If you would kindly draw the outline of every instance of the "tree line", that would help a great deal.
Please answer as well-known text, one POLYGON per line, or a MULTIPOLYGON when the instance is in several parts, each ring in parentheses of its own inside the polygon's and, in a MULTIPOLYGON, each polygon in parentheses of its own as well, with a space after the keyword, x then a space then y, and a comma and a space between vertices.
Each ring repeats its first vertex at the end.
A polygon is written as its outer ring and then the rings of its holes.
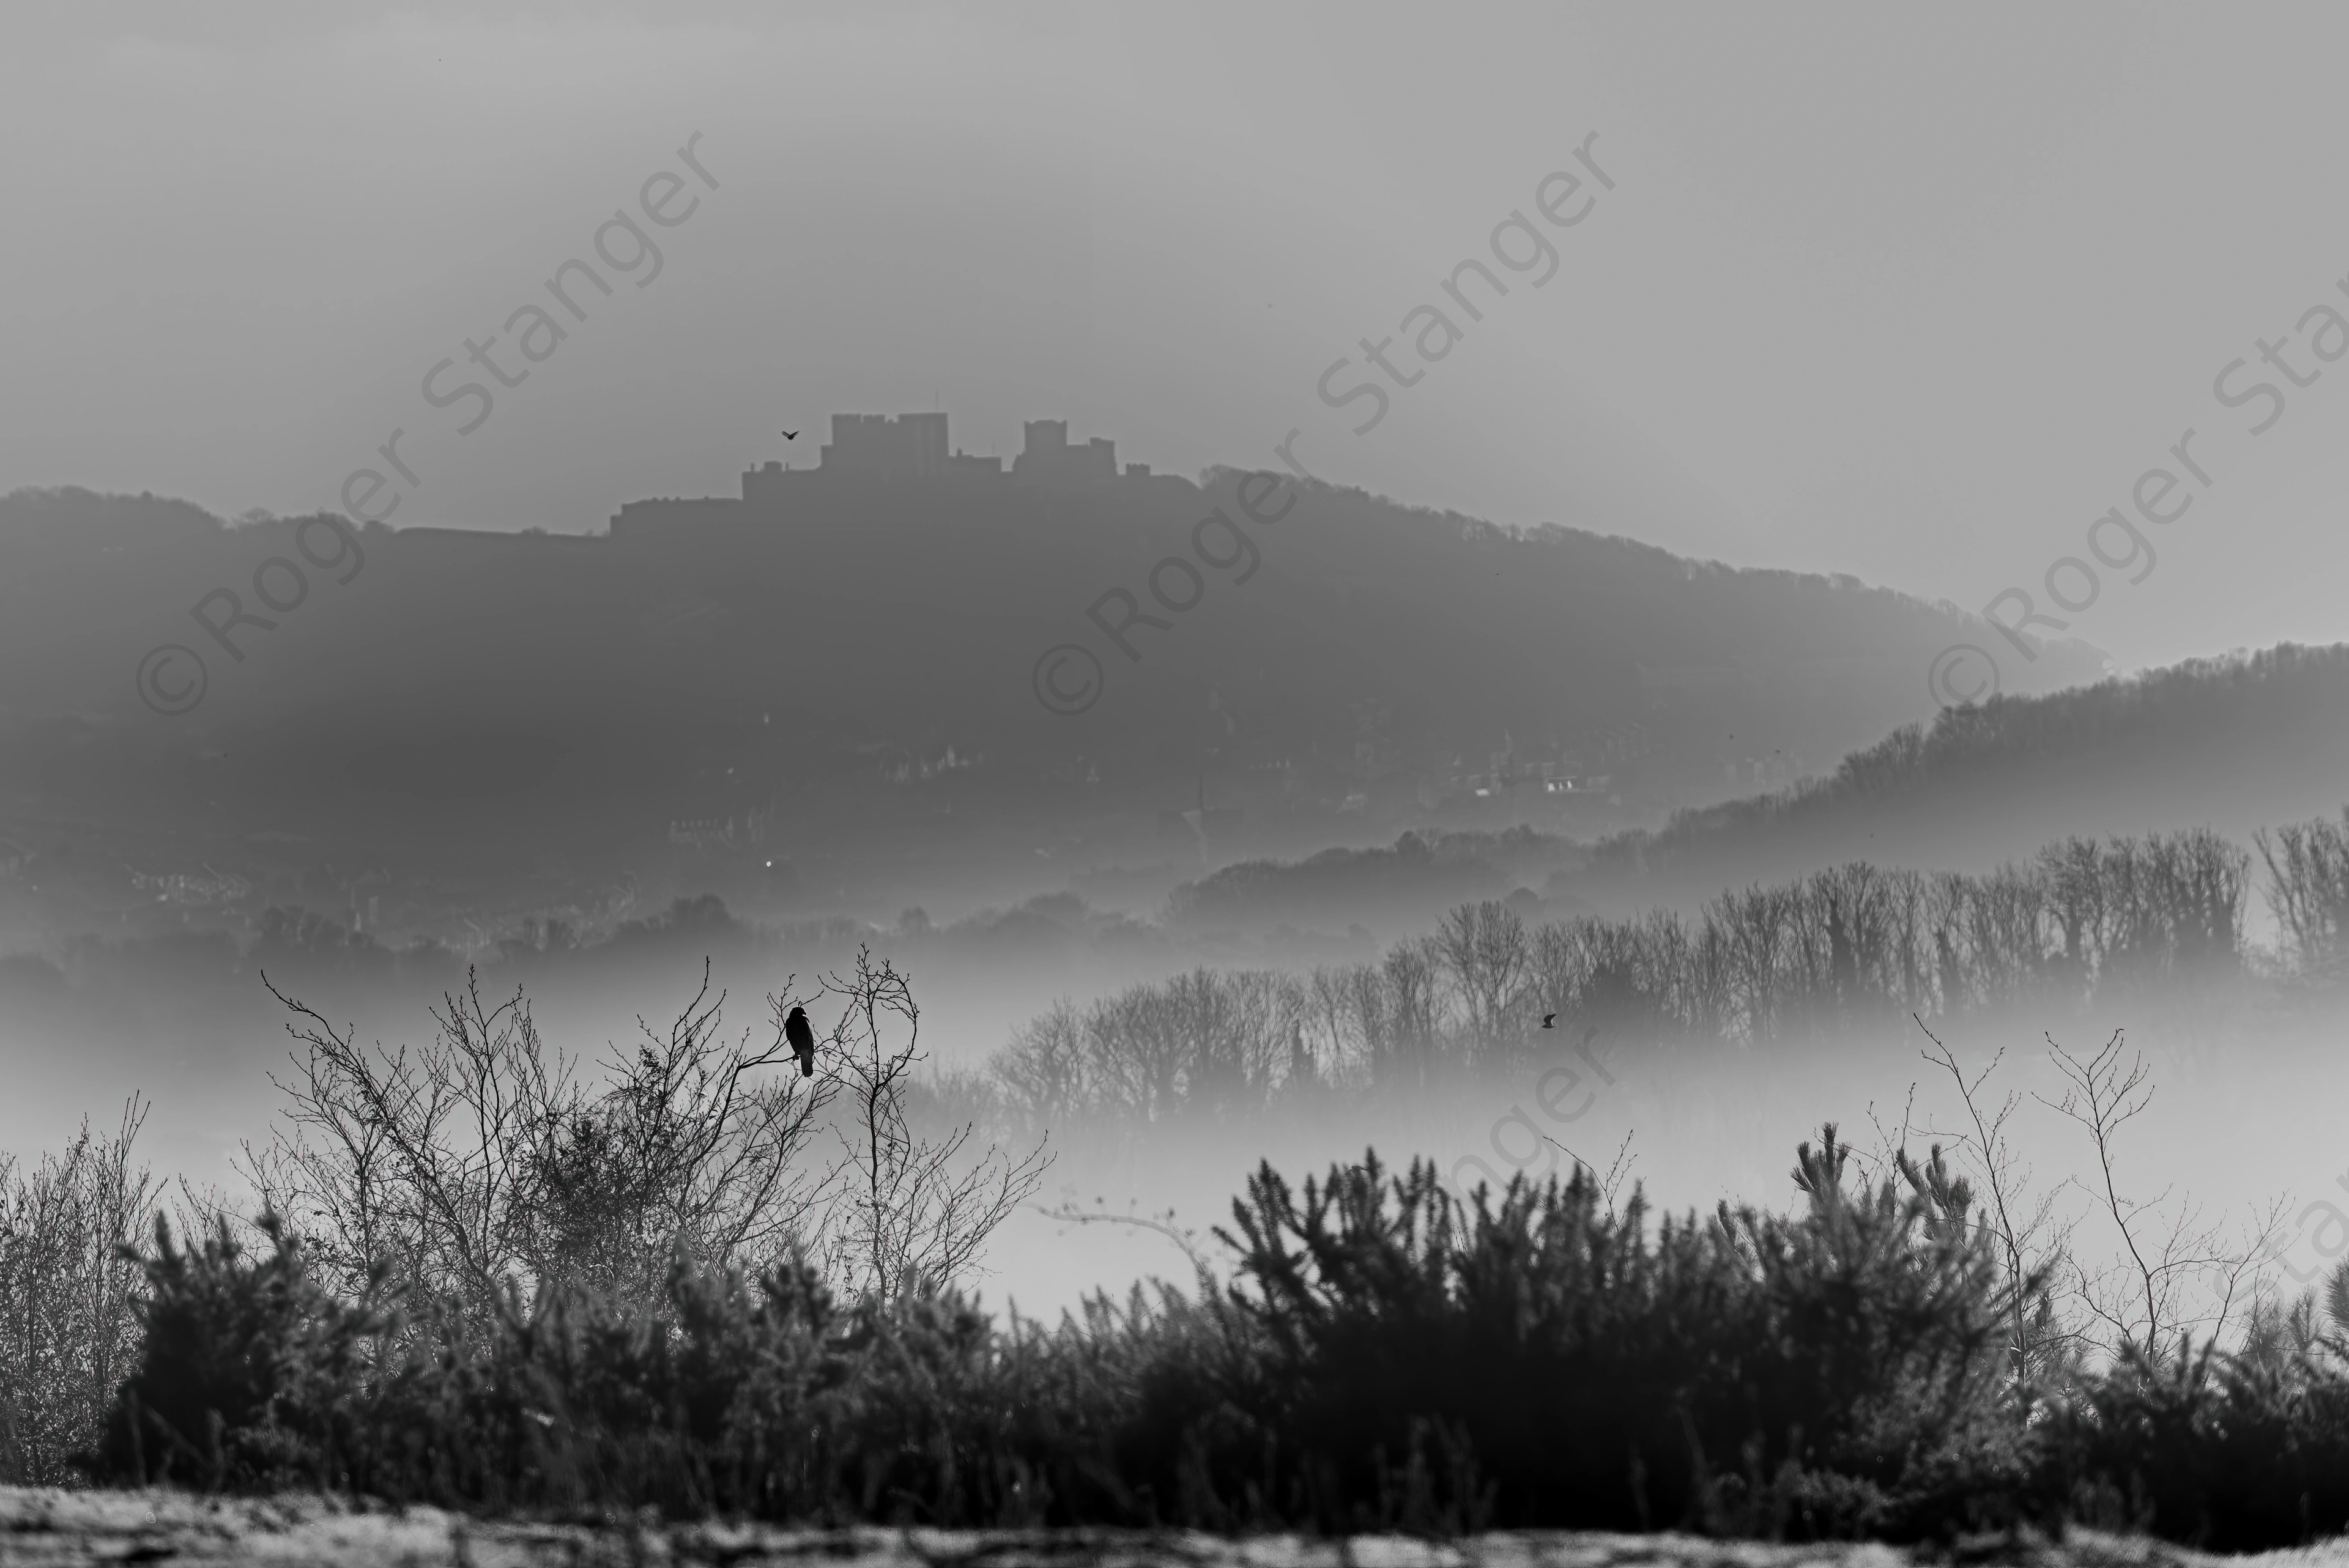
POLYGON ((1712 1042, 1762 1048, 1791 1040, 1876 1035, 1915 1016, 1946 1020, 2022 1007, 2055 1021, 2116 1001, 2140 1003, 2246 983, 2291 989, 2338 979, 2349 944, 2349 813, 2256 834, 2257 857, 2207 829, 2102 840, 2072 837, 1985 873, 1923 872, 1852 862, 1801 879, 1722 892, 1697 911, 1534 923, 1504 902, 1461 903, 1431 932, 1396 942, 1379 961, 1319 967, 1309 974, 1198 970, 1081 1005, 1064 1001, 1022 1027, 993 1061, 993 1077, 1018 1109, 1049 1122, 1076 1112, 1141 1121, 1262 1108, 1283 1097, 1341 1084, 1368 1088, 1423 1087, 1432 1073, 1517 1059, 1553 1015, 1555 1028, 1634 1042, 1712 1042), (2246 940, 2248 904, 2256 885, 2278 926, 2272 951, 2246 940))

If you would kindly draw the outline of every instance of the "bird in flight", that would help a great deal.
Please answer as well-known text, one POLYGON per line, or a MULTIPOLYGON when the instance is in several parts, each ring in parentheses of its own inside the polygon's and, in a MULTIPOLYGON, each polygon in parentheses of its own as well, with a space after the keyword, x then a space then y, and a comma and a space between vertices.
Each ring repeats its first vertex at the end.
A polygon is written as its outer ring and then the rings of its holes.
POLYGON ((785 1022, 784 1030, 786 1037, 797 1057, 802 1077, 813 1077, 815 1043, 812 1029, 803 1007, 794 1005, 785 1022))
POLYGON ((1557 1016, 1554 1012, 1544 1015, 1541 1026, 1543 1029, 1550 1029, 1555 1027, 1555 1019, 1557 1016))
POLYGON ((781 432, 787 441, 795 439, 796 436, 799 432, 786 431, 781 432))

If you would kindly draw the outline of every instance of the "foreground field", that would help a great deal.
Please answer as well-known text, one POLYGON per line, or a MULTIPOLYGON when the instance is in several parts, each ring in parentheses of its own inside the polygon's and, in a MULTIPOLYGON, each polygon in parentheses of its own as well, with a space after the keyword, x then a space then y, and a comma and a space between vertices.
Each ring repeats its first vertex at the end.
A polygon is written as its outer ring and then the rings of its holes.
POLYGON ((2013 1563, 2035 1568, 2192 1568, 2199 1564, 2349 1565, 2349 1544, 2222 1559, 2148 1539, 2076 1532, 2064 1542, 1935 1553, 1868 1543, 1792 1545, 1723 1542, 1675 1534, 1634 1535, 1591 1532, 1495 1532, 1444 1543, 1393 1535, 1312 1540, 1288 1534, 1229 1538, 1188 1532, 797 1530, 708 1525, 592 1526, 471 1521, 433 1509, 372 1510, 316 1496, 212 1501, 169 1491, 87 1491, 0 1488, 0 1568, 165 1562, 177 1565, 249 1563, 325 1568, 515 1568, 541 1564, 722 1564, 731 1568, 785 1563, 867 1568, 930 1568, 982 1563, 999 1568, 1897 1568, 1911 1563, 2013 1563))

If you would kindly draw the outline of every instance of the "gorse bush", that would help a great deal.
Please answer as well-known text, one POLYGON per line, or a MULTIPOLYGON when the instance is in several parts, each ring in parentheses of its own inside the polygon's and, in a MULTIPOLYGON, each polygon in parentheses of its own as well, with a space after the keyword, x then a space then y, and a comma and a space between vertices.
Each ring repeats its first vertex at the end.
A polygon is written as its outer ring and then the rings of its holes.
POLYGON ((429 1303, 412 1319, 336 1304, 304 1287, 297 1243, 248 1255, 224 1227, 191 1251, 176 1250, 164 1232, 149 1264, 149 1355, 124 1388, 94 1472, 116 1481, 162 1476, 233 1489, 331 1483, 396 1500, 471 1507, 597 1510, 650 1505, 683 1514, 716 1511, 775 1519, 898 1519, 966 1524, 1151 1514, 1105 1459, 1147 1365, 1170 1366, 1179 1357, 1185 1304, 1092 1305, 1081 1325, 995 1326, 956 1292, 916 1278, 892 1295, 838 1304, 816 1269, 781 1264, 755 1278, 678 1259, 657 1303, 630 1303, 574 1285, 543 1284, 534 1300, 509 1293, 485 1320, 429 1303))
POLYGON ((224 1223, 184 1248, 160 1221, 144 1269, 143 1350, 86 1466, 97 1479, 256 1490, 315 1484, 468 1509, 747 1515, 778 1521, 1461 1532, 1491 1526, 1691 1528, 1719 1534, 1911 1539, 2080 1518, 2233 1549, 2293 1542, 2349 1525, 2349 1270, 2332 1284, 2333 1332, 2319 1332, 2314 1305, 2261 1308, 2239 1350, 2139 1351, 2057 1385, 2019 1382, 2007 1328, 2020 1288, 1971 1191, 1935 1153, 1868 1182, 1832 1128, 1797 1151, 1798 1208, 1782 1214, 1742 1206, 1651 1220, 1640 1193, 1617 1205, 1588 1173, 1456 1200, 1423 1161, 1397 1176, 1371 1156, 1295 1188, 1267 1164, 1233 1207, 1231 1287, 1095 1297, 1055 1325, 991 1319, 960 1291, 918 1274, 846 1298, 797 1258, 751 1273, 676 1256, 656 1299, 629 1299, 573 1278, 503 1289, 483 1313, 374 1272, 356 1296, 325 1289, 296 1238, 273 1221, 252 1250, 224 1223))
POLYGON ((1909 1191, 1845 1191, 1843 1150, 1828 1128, 1823 1150, 1801 1151, 1811 1206, 1794 1217, 1725 1207, 1713 1218, 1665 1219, 1651 1237, 1642 1199, 1613 1211, 1588 1173, 1458 1204, 1426 1163, 1389 1181, 1373 1160, 1307 1185, 1300 1202, 1269 1169, 1257 1175, 1239 1212, 1243 1302, 1266 1342, 1264 1386, 1280 1392, 1266 1426, 1281 1435, 1318 1525, 1354 1524, 1351 1501, 1375 1493, 1375 1455, 1403 1453, 1417 1429, 1439 1433, 1483 1492, 1444 1499, 1462 1512, 1505 1524, 1627 1529, 1682 1523, 1814 1533, 1913 1532, 1998 1511, 2002 1498, 1946 1494, 1952 1474, 1978 1491, 1988 1464, 2019 1471, 2018 1429, 1999 1351, 2001 1269, 1982 1233, 1962 1223, 1965 1191, 1943 1190, 1961 1222, 1943 1224, 1921 1174, 1909 1191))
POLYGON ((363 1375, 384 1361, 387 1319, 377 1307, 385 1271, 378 1269, 357 1302, 340 1299, 318 1284, 293 1238, 272 1214, 258 1226, 270 1244, 266 1255, 250 1256, 224 1221, 193 1248, 175 1246, 168 1219, 156 1216, 153 1252, 144 1262, 143 1339, 140 1361, 111 1409, 95 1465, 102 1473, 137 1482, 179 1480, 216 1489, 346 1483, 347 1456, 362 1449, 363 1375))
POLYGON ((1487 1524, 1701 1528, 1804 1535, 1903 1534, 2012 1521, 2029 1504, 2032 1469, 2000 1336, 2003 1272, 1943 1171, 1848 1192, 1834 1132, 1802 1156, 1808 1207, 1784 1217, 1742 1209, 1650 1223, 1640 1197, 1613 1209, 1588 1176, 1457 1202, 1424 1163, 1392 1178, 1371 1157, 1295 1191, 1267 1166, 1234 1210, 1238 1283, 1226 1297, 1097 1298, 1056 1326, 993 1324, 959 1294, 918 1278, 843 1303, 804 1263, 750 1274, 676 1260, 659 1301, 645 1304, 551 1280, 528 1302, 511 1289, 486 1317, 381 1294, 338 1301, 310 1282, 298 1244, 274 1225, 270 1252, 244 1253, 225 1226, 184 1251, 161 1229, 147 1267, 147 1356, 124 1387, 96 1468, 102 1476, 252 1488, 321 1482, 467 1507, 710 1509, 776 1519, 1459 1530, 1487 1524))
POLYGON ((2349 1530, 2349 1263, 2336 1267, 2328 1284, 2324 1332, 2313 1296, 2286 1308, 2270 1304, 2256 1313, 2245 1344, 2230 1356, 2211 1347, 2164 1359, 2132 1351, 2104 1377, 2082 1381, 2055 1408, 2047 1436, 2051 1491, 2064 1493, 2073 1514, 2093 1523, 2141 1528, 2216 1551, 2242 1552, 2285 1546, 2349 1530))

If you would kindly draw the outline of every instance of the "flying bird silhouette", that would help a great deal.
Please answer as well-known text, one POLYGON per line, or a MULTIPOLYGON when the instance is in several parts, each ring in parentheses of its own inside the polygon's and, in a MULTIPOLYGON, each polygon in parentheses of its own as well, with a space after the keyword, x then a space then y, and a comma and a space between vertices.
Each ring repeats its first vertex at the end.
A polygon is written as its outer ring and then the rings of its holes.
POLYGON ((1555 1019, 1557 1016, 1555 1013, 1545 1014, 1540 1026, 1545 1029, 1550 1029, 1555 1027, 1555 1019))
POLYGON ((794 1006, 785 1021, 784 1033, 797 1057, 802 1077, 813 1077, 815 1043, 811 1026, 802 1006, 794 1006))
POLYGON ((781 432, 787 441, 794 440, 798 432, 786 431, 781 432))

